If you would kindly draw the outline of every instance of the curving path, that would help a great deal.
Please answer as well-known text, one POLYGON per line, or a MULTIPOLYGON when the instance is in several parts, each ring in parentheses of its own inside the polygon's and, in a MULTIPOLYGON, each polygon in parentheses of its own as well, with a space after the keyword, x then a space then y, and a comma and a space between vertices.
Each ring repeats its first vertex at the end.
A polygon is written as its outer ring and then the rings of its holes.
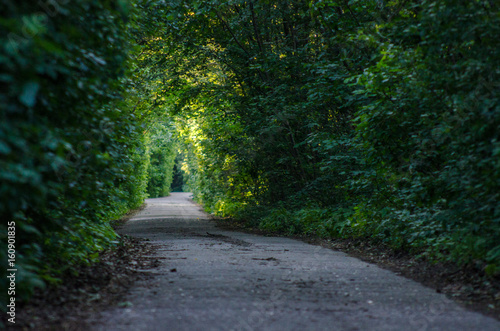
POLYGON ((124 300, 130 303, 122 308, 112 308, 102 313, 99 321, 94 323, 93 329, 100 330, 330 330, 500 330, 500 322, 480 314, 468 311, 434 291, 415 282, 342 253, 286 238, 266 237, 217 229, 206 213, 190 199, 190 193, 173 193, 169 198, 147 199, 147 208, 130 220, 121 228, 120 233, 149 239, 158 246, 157 257, 162 262, 160 267, 150 271, 154 276, 136 284, 124 300))

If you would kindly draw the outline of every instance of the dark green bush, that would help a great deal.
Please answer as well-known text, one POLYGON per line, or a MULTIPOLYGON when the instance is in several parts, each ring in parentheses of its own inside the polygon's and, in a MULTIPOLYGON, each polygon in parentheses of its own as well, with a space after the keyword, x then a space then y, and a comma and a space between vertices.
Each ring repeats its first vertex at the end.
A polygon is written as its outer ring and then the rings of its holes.
POLYGON ((374 194, 359 205, 353 224, 365 233, 374 234, 392 244, 427 250, 433 254, 462 263, 481 261, 488 263, 488 271, 500 270, 500 168, 498 163, 500 148, 500 92, 498 88, 500 61, 500 41, 495 37, 500 31, 499 7, 489 1, 468 1, 426 1, 410 6, 401 18, 379 26, 379 32, 384 38, 364 36, 377 46, 381 55, 377 63, 365 71, 359 79, 371 101, 358 112, 357 131, 358 141, 366 156, 368 167, 375 170, 364 179, 374 184, 374 194))
MULTIPOLYGON (((16 296, 17 300, 27 298, 35 286, 43 286, 43 281, 56 282, 59 275, 79 263, 89 263, 97 258, 97 252, 110 245, 116 237, 108 222, 143 202, 144 191, 139 188, 146 179, 146 172, 135 170, 141 167, 144 145, 141 128, 133 109, 123 97, 129 95, 125 73, 127 69, 128 35, 124 19, 128 16, 129 6, 128 1, 78 1, 68 2, 23 2, 3 1, 0 5, 0 107, 0 214, 3 221, 0 227, 0 258, 6 262, 6 223, 16 221, 16 266, 18 270, 16 296)), ((6 276, 2 274, 1 287, 6 289, 6 276)), ((2 307, 7 294, 2 290, 2 307)))

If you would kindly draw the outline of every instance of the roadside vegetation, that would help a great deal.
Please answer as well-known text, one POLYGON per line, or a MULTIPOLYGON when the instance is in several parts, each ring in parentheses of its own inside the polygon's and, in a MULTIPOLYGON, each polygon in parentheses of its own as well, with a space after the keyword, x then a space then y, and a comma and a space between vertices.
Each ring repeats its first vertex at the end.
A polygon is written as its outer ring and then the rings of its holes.
POLYGON ((174 159, 177 153, 175 139, 164 133, 170 122, 166 119, 157 120, 157 114, 152 113, 147 87, 141 83, 142 72, 136 65, 139 54, 136 50, 133 19, 135 12, 129 1, 79 1, 56 1, 45 7, 43 0, 38 3, 2 1, 0 5, 0 197, 0 257, 2 261, 0 302, 2 311, 6 309, 7 290, 9 283, 5 273, 7 268, 16 268, 15 297, 17 305, 31 296, 35 288, 59 283, 62 276, 80 269, 80 264, 89 265, 99 261, 99 252, 118 243, 117 236, 109 223, 141 205, 147 196, 168 195, 174 159), (8 256, 7 226, 15 223, 15 259, 8 256), (7 267, 8 257, 13 264, 7 267))
POLYGON ((311 234, 323 237, 364 238, 428 258, 476 267, 491 276, 500 272, 500 102, 500 82, 499 7, 494 1, 335 1, 255 1, 145 1, 141 3, 144 31, 151 31, 146 46, 151 61, 149 69, 163 75, 163 82, 159 87, 183 139, 188 186, 207 210, 221 216, 245 220, 249 225, 290 234, 311 234))
POLYGON ((491 277, 500 274, 500 39, 500 7, 495 1, 424 0, 420 1, 330 0, 310 1, 244 0, 222 1, 180 0, 61 1, 50 13, 40 6, 9 1, 0 4, 1 51, 0 56, 0 212, 2 219, 0 256, 6 261, 6 221, 15 221, 19 295, 27 298, 35 287, 54 282, 76 264, 96 262, 99 251, 114 244, 116 235, 108 223, 141 204, 145 198, 168 195, 175 171, 174 187, 191 191, 210 213, 244 221, 250 226, 292 234, 309 234, 325 238, 363 238, 436 261, 476 267, 491 277))

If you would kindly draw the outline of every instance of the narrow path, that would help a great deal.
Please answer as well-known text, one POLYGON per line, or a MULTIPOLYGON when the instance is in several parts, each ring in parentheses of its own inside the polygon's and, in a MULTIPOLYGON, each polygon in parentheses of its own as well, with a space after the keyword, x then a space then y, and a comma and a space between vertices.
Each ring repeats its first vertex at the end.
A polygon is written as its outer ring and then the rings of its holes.
POLYGON ((137 284, 124 299, 129 305, 103 312, 98 322, 93 325, 96 330, 329 330, 500 330, 500 322, 480 314, 468 311, 432 290, 388 271, 338 252, 286 238, 265 237, 242 233, 222 231, 216 228, 199 206, 193 203, 189 193, 174 193, 169 198, 147 199, 147 208, 126 223, 120 233, 150 239, 152 244, 158 245, 157 258, 163 262, 160 267, 152 270, 153 277, 137 284))

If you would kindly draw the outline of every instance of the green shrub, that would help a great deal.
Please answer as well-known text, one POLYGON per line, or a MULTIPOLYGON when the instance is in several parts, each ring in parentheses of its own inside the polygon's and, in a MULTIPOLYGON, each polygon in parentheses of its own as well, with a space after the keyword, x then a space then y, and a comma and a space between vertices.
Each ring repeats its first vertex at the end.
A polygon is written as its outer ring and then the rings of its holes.
MULTIPOLYGON (((144 192, 140 187, 146 178, 145 172, 135 170, 144 164, 140 151, 144 146, 141 123, 128 102, 128 84, 126 76, 129 39, 125 19, 130 11, 128 1, 79 1, 54 2, 48 7, 45 2, 1 2, 0 37, 0 219, 5 220, 0 226, 0 258, 6 262, 6 222, 16 221, 16 257, 17 277, 16 299, 27 299, 35 287, 43 286, 44 281, 56 282, 61 273, 71 271, 71 267, 80 263, 89 263, 97 259, 97 252, 112 244, 116 235, 108 222, 142 203, 144 192)), ((0 284, 6 289, 5 267, 3 268, 0 284)), ((0 304, 5 309, 5 291, 0 304)))
POLYGON ((474 1, 464 2, 448 0, 444 1, 425 1, 408 7, 408 15, 379 26, 379 32, 384 38, 365 36, 379 48, 380 56, 378 61, 358 78, 370 100, 358 113, 357 134, 360 148, 365 154, 368 167, 375 170, 366 179, 373 184, 374 193, 358 206, 352 225, 369 234, 374 233, 383 240, 399 247, 409 246, 425 250, 432 254, 461 263, 469 263, 478 260, 499 266, 500 260, 499 247, 500 237, 499 215, 500 169, 498 162, 500 113, 500 93, 496 85, 500 77, 500 46, 498 38, 491 37, 500 32, 498 7, 487 1, 474 1))
POLYGON ((173 132, 174 130, 166 124, 161 122, 157 122, 152 124, 149 130, 149 139, 148 143, 150 159, 150 164, 148 168, 148 184, 147 191, 150 198, 162 197, 170 195, 170 189, 173 178, 173 173, 175 161, 177 154, 177 145, 174 139, 173 132))

